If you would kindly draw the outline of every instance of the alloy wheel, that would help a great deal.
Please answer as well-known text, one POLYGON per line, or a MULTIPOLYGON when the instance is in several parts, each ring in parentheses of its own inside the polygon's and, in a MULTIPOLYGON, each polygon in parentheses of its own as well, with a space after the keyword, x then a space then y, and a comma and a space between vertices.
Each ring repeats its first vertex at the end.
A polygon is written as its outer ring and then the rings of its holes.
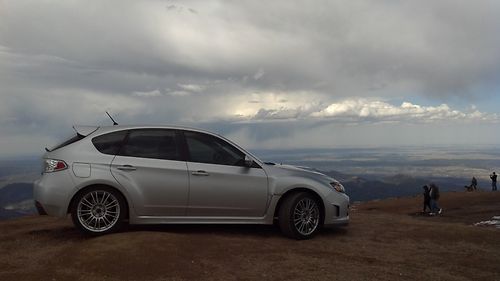
POLYGON ((306 236, 311 234, 315 231, 319 224, 320 218, 320 212, 319 207, 315 200, 308 198, 304 198, 295 205, 293 213, 293 222, 296 229, 300 234, 306 236))
POLYGON ((110 192, 102 190, 95 190, 84 195, 78 203, 77 210, 77 216, 79 221, 83 227, 92 232, 103 232, 110 229, 116 224, 120 217, 120 204, 117 198, 110 192))

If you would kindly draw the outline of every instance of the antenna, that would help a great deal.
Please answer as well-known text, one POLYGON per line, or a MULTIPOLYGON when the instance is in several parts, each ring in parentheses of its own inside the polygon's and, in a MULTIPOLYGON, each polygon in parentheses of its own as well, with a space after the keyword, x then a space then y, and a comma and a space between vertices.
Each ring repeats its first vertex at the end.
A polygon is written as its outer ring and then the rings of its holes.
POLYGON ((109 111, 105 111, 105 112, 108 116, 113 122, 114 127, 115 125, 119 125, 118 124, 112 117, 108 112, 109 111))

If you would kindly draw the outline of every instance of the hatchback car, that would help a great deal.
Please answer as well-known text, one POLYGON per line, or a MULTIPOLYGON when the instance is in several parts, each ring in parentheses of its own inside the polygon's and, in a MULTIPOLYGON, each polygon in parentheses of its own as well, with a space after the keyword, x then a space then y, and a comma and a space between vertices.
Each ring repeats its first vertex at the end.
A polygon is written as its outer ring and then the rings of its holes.
POLYGON ((264 162, 224 137, 203 130, 171 126, 108 126, 104 127, 74 126, 77 135, 48 151, 43 157, 43 170, 41 178, 36 181, 34 187, 35 204, 40 214, 64 217, 70 214, 76 227, 84 233, 95 235, 117 231, 124 223, 137 224, 271 224, 276 222, 287 237, 305 239, 312 237, 321 226, 346 225, 349 220, 349 199, 341 183, 330 177, 310 169, 264 162))

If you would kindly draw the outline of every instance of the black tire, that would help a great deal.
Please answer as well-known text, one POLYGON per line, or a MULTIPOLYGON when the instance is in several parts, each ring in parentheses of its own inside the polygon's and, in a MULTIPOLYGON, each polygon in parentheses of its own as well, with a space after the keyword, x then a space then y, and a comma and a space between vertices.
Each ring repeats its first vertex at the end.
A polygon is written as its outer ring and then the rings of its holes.
POLYGON ((281 204, 278 215, 278 224, 283 234, 288 237, 299 240, 310 239, 316 234, 322 224, 322 217, 320 204, 315 196, 307 192, 296 192, 283 199, 286 200, 281 204), (311 204, 310 212, 302 213, 298 210, 302 208, 301 206, 305 207, 305 204, 311 204))
POLYGON ((122 227, 127 213, 125 200, 121 193, 112 188, 104 186, 97 186, 95 187, 88 188, 78 193, 74 199, 71 206, 71 217, 76 228, 84 234, 93 236, 102 235, 119 231, 122 227))

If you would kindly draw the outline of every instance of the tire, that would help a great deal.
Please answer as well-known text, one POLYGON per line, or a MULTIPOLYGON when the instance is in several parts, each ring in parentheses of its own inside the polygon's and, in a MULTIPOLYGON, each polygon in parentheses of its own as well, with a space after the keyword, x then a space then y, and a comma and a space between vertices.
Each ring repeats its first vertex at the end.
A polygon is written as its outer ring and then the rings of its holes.
POLYGON ((278 219, 279 226, 282 232, 285 236, 299 240, 310 239, 317 233, 321 225, 322 217, 320 204, 314 196, 307 192, 298 192, 291 195, 284 199, 285 200, 281 205, 279 210, 278 219))
POLYGON ((94 236, 98 235, 102 235, 118 231, 123 225, 127 212, 124 198, 119 192, 111 188, 102 186, 104 187, 94 187, 86 189, 78 194, 77 195, 74 200, 71 207, 71 214, 73 222, 77 229, 85 234, 94 236))

